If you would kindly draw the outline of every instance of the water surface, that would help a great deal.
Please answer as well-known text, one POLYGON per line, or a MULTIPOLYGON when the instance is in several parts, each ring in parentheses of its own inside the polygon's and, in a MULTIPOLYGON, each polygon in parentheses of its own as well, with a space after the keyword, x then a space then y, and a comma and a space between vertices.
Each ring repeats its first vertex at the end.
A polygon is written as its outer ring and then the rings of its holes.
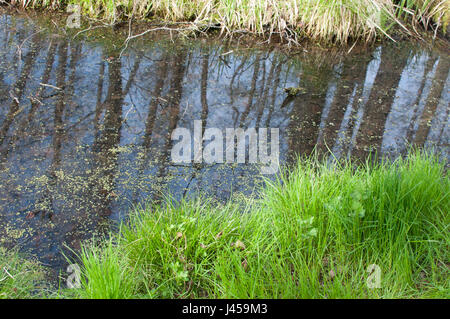
POLYGON ((298 154, 307 156, 315 149, 324 154, 330 150, 336 159, 352 157, 362 160, 374 154, 391 158, 404 155, 410 145, 434 148, 447 160, 449 153, 449 55, 406 44, 385 44, 362 50, 356 48, 349 54, 334 55, 323 51, 304 51, 300 54, 288 55, 275 50, 252 49, 196 40, 172 43, 169 37, 132 44, 126 50, 112 42, 75 39, 48 31, 39 22, 6 14, 0 17, 0 184, 0 244, 9 246, 20 245, 24 250, 37 255, 41 261, 57 269, 65 264, 60 253, 65 245, 78 250, 82 240, 107 231, 111 220, 122 220, 132 206, 147 202, 158 202, 169 193, 176 199, 204 195, 224 201, 239 194, 250 195, 261 182, 259 166, 252 164, 178 164, 171 161, 170 153, 174 143, 170 137, 175 128, 183 127, 193 131, 194 120, 200 120, 204 128, 280 128, 280 163, 292 163, 298 154), (283 89, 301 86, 303 94, 290 98, 283 89))

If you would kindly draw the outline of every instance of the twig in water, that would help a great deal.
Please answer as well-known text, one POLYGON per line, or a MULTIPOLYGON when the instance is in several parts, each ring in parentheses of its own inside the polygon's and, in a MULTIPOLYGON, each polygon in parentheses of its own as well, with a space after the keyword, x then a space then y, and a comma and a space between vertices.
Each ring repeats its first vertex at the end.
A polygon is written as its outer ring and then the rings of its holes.
POLYGON ((99 28, 109 27, 113 25, 111 24, 106 24, 102 25, 92 26, 92 25, 88 28, 81 30, 74 35, 73 38, 74 39, 82 33, 93 30, 99 28))
POLYGON ((62 88, 57 87, 50 84, 40 83, 38 83, 42 86, 48 87, 58 90, 62 90, 62 88))
POLYGON ((17 52, 19 55, 19 60, 20 62, 21 58, 22 47, 27 40, 31 38, 35 35, 45 30, 43 29, 40 30, 32 34, 23 40, 21 44, 19 45, 17 45, 17 52))

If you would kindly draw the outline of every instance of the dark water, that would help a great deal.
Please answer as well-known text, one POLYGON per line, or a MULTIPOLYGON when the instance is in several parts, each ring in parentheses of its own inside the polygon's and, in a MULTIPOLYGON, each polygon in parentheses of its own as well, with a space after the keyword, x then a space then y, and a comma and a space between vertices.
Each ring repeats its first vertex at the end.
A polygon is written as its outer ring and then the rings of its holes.
POLYGON ((194 120, 201 120, 204 127, 227 128, 279 128, 280 163, 292 161, 296 154, 310 154, 314 148, 323 153, 330 149, 337 158, 352 157, 363 159, 374 153, 392 158, 405 154, 409 145, 436 148, 445 159, 449 157, 449 73, 450 59, 448 55, 405 44, 387 44, 367 50, 354 49, 350 54, 334 55, 328 52, 314 50, 290 56, 274 50, 240 48, 195 40, 190 45, 172 44, 167 37, 130 46, 127 50, 107 41, 82 41, 42 31, 42 25, 19 17, 4 15, 0 17, 0 227, 0 244, 9 246, 18 245, 39 257, 41 261, 56 268, 63 266, 60 252, 64 244, 77 250, 82 240, 108 229, 111 220, 121 220, 133 205, 150 201, 157 202, 170 192, 176 198, 201 194, 223 200, 239 194, 250 194, 261 181, 258 164, 176 164, 170 158, 173 142, 170 137, 175 128, 183 127, 193 131, 194 120), (289 87, 302 87, 302 93, 290 99, 284 90, 289 87))

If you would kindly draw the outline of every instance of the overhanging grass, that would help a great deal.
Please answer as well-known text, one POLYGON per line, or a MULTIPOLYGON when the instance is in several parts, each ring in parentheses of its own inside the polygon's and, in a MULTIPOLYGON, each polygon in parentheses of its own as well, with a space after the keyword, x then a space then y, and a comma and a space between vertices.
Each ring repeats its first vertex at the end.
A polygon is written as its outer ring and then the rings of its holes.
POLYGON ((213 298, 396 298, 449 297, 449 237, 448 233, 449 181, 442 164, 433 155, 417 152, 402 160, 356 168, 349 163, 337 166, 322 164, 313 159, 299 161, 298 166, 289 174, 285 174, 262 190, 261 199, 223 205, 201 200, 186 202, 175 205, 169 200, 164 206, 140 208, 131 213, 130 220, 121 227, 119 235, 101 245, 86 245, 81 253, 83 278, 81 288, 75 292, 80 297, 119 298, 213 298), (380 289, 367 286, 368 267, 374 263, 381 271, 380 289))
POLYGON ((374 39, 378 35, 388 35, 389 30, 392 25, 400 25, 405 28, 399 18, 426 26, 435 25, 435 31, 441 27, 445 32, 450 16, 450 0, 402 0, 398 1, 386 0, 288 0, 282 1, 272 0, 129 0, 7 0, 3 1, 24 7, 41 8, 63 9, 69 4, 75 4, 80 5, 83 13, 91 17, 108 19, 110 22, 132 17, 140 19, 158 18, 168 22, 185 21, 193 22, 197 25, 219 24, 224 32, 247 31, 261 35, 276 33, 291 39, 300 36, 308 36, 315 40, 320 40, 344 43, 351 39, 363 39, 368 41, 374 39))

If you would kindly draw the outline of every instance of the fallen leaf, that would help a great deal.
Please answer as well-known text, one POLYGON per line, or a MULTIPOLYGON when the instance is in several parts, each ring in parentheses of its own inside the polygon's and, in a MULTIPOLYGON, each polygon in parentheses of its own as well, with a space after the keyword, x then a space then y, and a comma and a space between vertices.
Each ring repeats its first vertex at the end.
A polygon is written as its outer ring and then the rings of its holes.
POLYGON ((247 271, 248 265, 248 263, 246 259, 244 259, 241 264, 244 269, 244 271, 247 271))
POLYGON ((25 218, 28 219, 34 218, 36 215, 40 213, 40 211, 38 210, 34 211, 29 211, 26 216, 25 218))

